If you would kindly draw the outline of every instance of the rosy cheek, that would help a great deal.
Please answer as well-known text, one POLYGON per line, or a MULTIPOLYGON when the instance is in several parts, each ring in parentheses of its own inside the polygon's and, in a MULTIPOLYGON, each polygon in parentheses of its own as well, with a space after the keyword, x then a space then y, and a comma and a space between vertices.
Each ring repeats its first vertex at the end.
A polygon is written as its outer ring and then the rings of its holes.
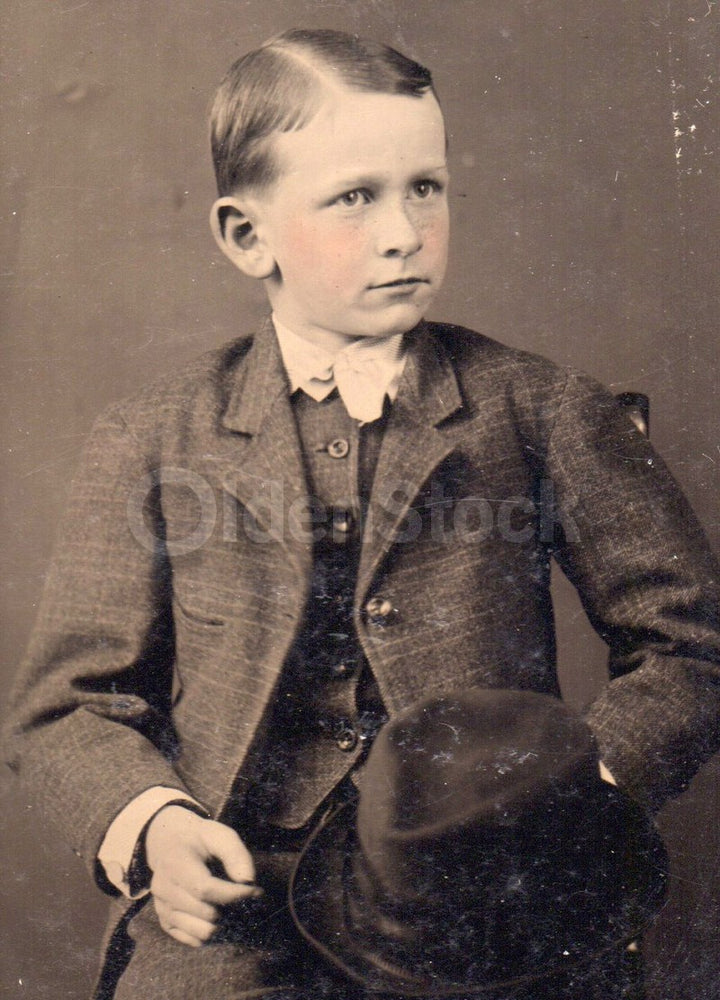
POLYGON ((290 227, 290 231, 285 242, 285 251, 288 258, 297 262, 304 261, 313 256, 315 252, 316 237, 312 228, 305 226, 300 223, 296 223, 290 227))
POLYGON ((449 235, 449 225, 447 217, 442 217, 429 222, 423 229, 422 235, 425 252, 439 259, 444 258, 447 254, 449 235))
POLYGON ((334 285, 345 284, 359 273, 363 264, 363 241, 360 234, 351 227, 344 227, 340 229, 335 228, 316 234, 314 259, 314 265, 328 282, 334 285))
POLYGON ((304 294, 323 295, 323 287, 333 294, 353 289, 366 271, 364 264, 366 260, 365 245, 367 241, 361 227, 350 225, 331 225, 315 226, 304 220, 295 219, 288 221, 282 243, 282 258, 279 262, 280 268, 286 279, 295 284, 298 291, 303 288, 304 294))

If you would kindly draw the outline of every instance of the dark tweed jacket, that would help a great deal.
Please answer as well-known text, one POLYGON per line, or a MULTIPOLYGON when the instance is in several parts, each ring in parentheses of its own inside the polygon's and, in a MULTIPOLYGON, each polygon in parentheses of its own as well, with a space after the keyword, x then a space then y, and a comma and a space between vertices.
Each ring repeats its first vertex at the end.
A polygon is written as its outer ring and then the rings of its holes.
MULTIPOLYGON (((557 693, 548 560, 552 552, 578 589, 591 620, 612 649, 615 678, 587 712, 603 755, 621 786, 654 808, 679 789, 717 745, 720 666, 720 593, 717 567, 690 509, 660 459, 607 393, 590 379, 461 328, 427 323, 414 331, 404 378, 383 439, 365 533, 356 594, 356 629, 390 714, 432 692, 471 686, 503 686, 557 693)), ((275 692, 281 668, 304 614, 313 551, 303 521, 305 486, 302 459, 276 339, 268 323, 255 338, 240 339, 110 410, 100 419, 88 443, 30 647, 13 698, 9 755, 90 866, 112 818, 142 789, 159 784, 186 789, 220 815, 275 692)))

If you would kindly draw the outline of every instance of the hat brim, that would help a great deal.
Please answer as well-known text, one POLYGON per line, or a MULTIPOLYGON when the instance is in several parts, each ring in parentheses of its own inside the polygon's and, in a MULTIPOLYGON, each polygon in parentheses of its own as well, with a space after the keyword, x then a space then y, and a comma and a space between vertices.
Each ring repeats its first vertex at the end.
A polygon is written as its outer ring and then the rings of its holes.
POLYGON ((346 880, 344 874, 349 859, 348 838, 352 835, 356 811, 355 803, 346 803, 330 814, 308 839, 291 876, 289 891, 290 912, 300 933, 317 952, 349 978, 371 992, 394 993, 410 997, 475 996, 489 1000, 499 992, 544 983, 595 962, 637 938, 660 908, 666 895, 666 852, 652 818, 616 789, 609 786, 608 792, 628 814, 628 850, 646 851, 654 860, 653 882, 637 905, 619 907, 617 912, 608 914, 607 931, 595 945, 581 956, 573 955, 531 973, 514 974, 481 982, 472 981, 473 965, 468 978, 452 982, 441 975, 425 974, 395 965, 379 953, 364 948, 348 926, 346 915, 346 880))

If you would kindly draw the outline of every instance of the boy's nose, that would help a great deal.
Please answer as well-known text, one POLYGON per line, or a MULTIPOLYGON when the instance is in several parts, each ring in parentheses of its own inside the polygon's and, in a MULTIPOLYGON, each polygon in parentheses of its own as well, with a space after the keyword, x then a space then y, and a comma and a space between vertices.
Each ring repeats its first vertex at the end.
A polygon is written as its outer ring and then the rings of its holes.
POLYGON ((402 205, 390 209, 384 214, 379 226, 377 237, 377 247, 380 254, 384 256, 399 256, 406 257, 418 251, 422 245, 422 238, 420 229, 413 220, 406 207, 402 205))

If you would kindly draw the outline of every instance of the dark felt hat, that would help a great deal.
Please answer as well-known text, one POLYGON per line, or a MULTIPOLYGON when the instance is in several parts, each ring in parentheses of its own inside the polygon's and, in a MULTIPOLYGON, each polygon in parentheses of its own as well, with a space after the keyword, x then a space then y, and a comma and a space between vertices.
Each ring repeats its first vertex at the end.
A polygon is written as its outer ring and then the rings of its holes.
POLYGON ((410 996, 484 995, 562 974, 634 939, 661 905, 666 891, 667 854, 651 818, 616 788, 599 778, 597 746, 585 721, 556 698, 527 692, 503 690, 472 690, 423 701, 389 721, 378 734, 359 779, 359 800, 339 808, 315 833, 303 851, 291 883, 290 903, 298 929, 320 954, 367 990, 410 996))

